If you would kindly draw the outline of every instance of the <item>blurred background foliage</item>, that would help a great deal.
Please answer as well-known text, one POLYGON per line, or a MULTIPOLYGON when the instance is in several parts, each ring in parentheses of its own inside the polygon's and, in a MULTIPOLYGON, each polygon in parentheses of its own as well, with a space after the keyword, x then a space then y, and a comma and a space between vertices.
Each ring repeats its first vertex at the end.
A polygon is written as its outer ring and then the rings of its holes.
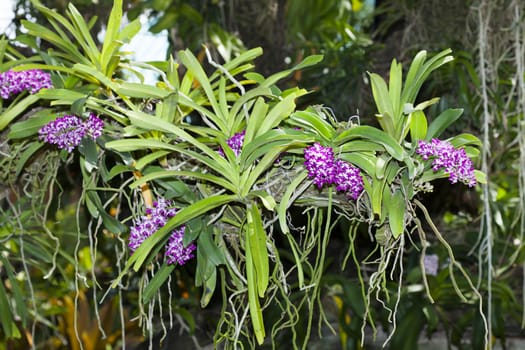
MULTIPOLYGON (((299 85, 312 91, 300 103, 328 105, 340 120, 356 118, 371 124, 373 109, 367 71, 375 71, 386 77, 392 57, 403 63, 421 48, 434 52, 450 47, 457 60, 438 71, 423 89, 422 100, 442 95, 440 102, 431 107, 439 111, 458 105, 465 110, 463 118, 452 127, 450 133, 469 132, 483 137, 485 161, 482 165, 490 178, 485 190, 453 187, 444 180, 423 200, 460 261, 478 280, 477 285, 488 301, 484 311, 491 311, 492 343, 500 342, 503 348, 515 338, 524 337, 524 273, 525 144, 524 25, 525 4, 518 0, 379 0, 375 1, 343 0, 129 0, 124 2, 129 21, 145 14, 151 33, 167 32, 169 49, 159 61, 188 47, 204 60, 203 44, 209 48, 217 61, 229 60, 248 48, 262 46, 265 54, 256 60, 257 71, 265 75, 291 67, 307 55, 321 53, 326 58, 314 68, 297 72, 283 84, 287 86, 299 85)), ((78 349, 77 337, 84 339, 83 349, 119 349, 125 343, 131 348, 145 348, 140 325, 128 318, 139 308, 138 295, 108 295, 102 305, 95 305, 90 290, 90 274, 96 273, 99 279, 111 279, 117 252, 111 237, 101 236, 97 256, 89 256, 88 221, 76 211, 79 194, 77 170, 58 164, 58 154, 45 154, 22 173, 12 173, 6 157, 0 161, 1 204, 0 219, 0 287, 6 296, 26 295, 25 300, 0 300, 0 304, 17 315, 10 327, 0 329, 0 349, 26 349, 34 344, 43 349, 78 349), (53 257, 55 245, 65 246, 78 243, 79 265, 62 249, 53 257), (124 304, 125 314, 117 315, 112 311, 117 302, 124 304), (31 231, 20 232, 20 220, 31 225, 31 231), (81 334, 75 335, 75 312, 80 314, 77 328, 81 334), (55 268, 59 271, 50 280, 44 277, 55 268), (119 324, 125 324, 126 338, 122 337, 119 324), (23 260, 16 259, 22 251, 23 260)), ((440 257, 437 276, 428 276, 434 304, 428 301, 419 283, 421 274, 415 249, 407 255, 407 283, 403 289, 397 329, 389 349, 415 349, 425 337, 445 336, 449 346, 454 345, 461 349, 480 349, 484 338, 477 306, 462 303, 450 285, 445 250, 430 240, 427 251, 440 257)), ((338 249, 349 237, 335 234, 331 242, 333 259, 325 274, 324 299, 337 335, 335 344, 326 338, 312 344, 312 349, 360 349, 363 307, 360 288, 351 267, 341 273, 344 250, 338 249)), ((187 331, 189 348, 211 343, 213 326, 208 325, 214 309, 201 311, 192 278, 181 272, 174 284, 178 314, 187 331)), ((88 22, 94 15, 104 20, 112 5, 112 0, 78 0, 72 2, 88 22)), ((28 19, 44 24, 40 14, 25 0, 18 0, 13 25, 21 36, 21 20, 28 19)), ((362 241, 358 255, 363 259, 371 253, 367 244, 367 231, 357 233, 362 241)), ((41 0, 45 6, 64 12, 70 1, 41 0)), ((381 320, 385 333, 389 330, 388 316, 379 307, 374 317, 381 320)), ((104 22, 99 20, 91 28, 93 36, 103 39, 104 22)), ((274 341, 285 349, 290 340, 285 337, 274 341)), ((397 293, 397 284, 389 282, 393 293, 397 293)))

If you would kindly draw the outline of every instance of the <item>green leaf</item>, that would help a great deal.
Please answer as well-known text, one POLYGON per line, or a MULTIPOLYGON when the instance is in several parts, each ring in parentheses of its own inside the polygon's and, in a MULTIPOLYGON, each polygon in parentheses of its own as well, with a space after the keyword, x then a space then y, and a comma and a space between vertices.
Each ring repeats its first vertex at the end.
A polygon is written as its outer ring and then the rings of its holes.
POLYGON ((83 138, 79 147, 79 152, 85 156, 85 165, 86 169, 90 174, 93 170, 98 168, 98 153, 95 141, 89 137, 83 138))
POLYGON ((210 302, 215 290, 216 286, 217 274, 217 270, 214 268, 209 276, 210 277, 203 281, 203 291, 201 297, 200 304, 202 308, 206 307, 209 303, 210 302))
MULTIPOLYGON (((258 97, 256 100, 251 113, 250 116, 249 122, 246 127, 246 131, 244 141, 245 144, 249 144, 255 136, 258 127, 262 122, 267 114, 269 106, 262 97, 258 97)), ((240 110, 242 106, 236 106, 237 101, 232 108, 232 112, 235 107, 236 107, 240 110)))
POLYGON ((295 145, 300 145, 310 143, 314 141, 313 136, 297 130, 273 129, 248 142, 246 138, 240 156, 240 161, 241 169, 244 170, 251 166, 263 156, 273 151, 284 152, 289 147, 295 145))
POLYGON ((161 171, 150 173, 142 177, 131 184, 130 188, 135 188, 147 182, 154 181, 159 179, 170 178, 189 178, 196 179, 200 180, 204 182, 208 182, 216 184, 225 189, 227 189, 233 192, 237 192, 237 188, 230 182, 222 177, 216 176, 208 173, 204 173, 199 171, 194 172, 190 171, 161 170, 161 171))
MULTIPOLYGON (((122 43, 129 43, 139 32, 141 28, 141 25, 140 18, 136 18, 136 19, 127 24, 119 33, 117 42, 120 46, 121 44, 122 43)), ((108 54, 109 52, 110 48, 109 50, 108 48, 108 54)))
POLYGON ((83 48, 85 52, 91 59, 92 63, 97 64, 98 68, 102 68, 100 65, 100 53, 96 44, 84 19, 72 3, 68 3, 69 16, 76 29, 75 31, 73 28, 70 29, 72 33, 76 37, 77 41, 83 48))
POLYGON ((453 60, 453 57, 448 55, 451 51, 450 49, 446 49, 437 54, 424 63, 426 56, 426 52, 421 52, 417 54, 410 68, 402 93, 402 101, 405 103, 414 103, 414 102, 421 87, 432 71, 438 68, 442 65, 453 60))
POLYGON ((55 119, 56 119, 56 115, 53 111, 48 109, 46 109, 35 112, 29 119, 21 121, 11 125, 10 130, 8 136, 9 139, 18 139, 27 137, 36 134, 41 127, 55 119))
POLYGON ((0 312, 0 322, 4 331, 5 336, 8 338, 19 338, 20 335, 14 322, 12 317, 12 313, 7 294, 5 289, 3 283, 0 283, 0 308, 3 312, 0 312))
MULTIPOLYGON (((230 171, 230 166, 227 161, 216 152, 201 142, 200 142, 184 130, 160 118, 138 111, 128 111, 127 115, 133 124, 146 130, 156 130, 175 135, 190 143, 192 146, 196 147, 211 158, 206 164, 213 169, 229 178, 235 178, 235 174, 230 171)), ((161 149, 169 149, 182 151, 182 147, 171 147, 172 145, 165 143, 165 147, 158 147, 161 149)))
POLYGON ((148 154, 141 158, 137 160, 135 164, 135 168, 140 171, 141 170, 146 166, 158 159, 166 156, 171 153, 170 152, 165 150, 158 150, 160 151, 155 151, 149 154, 148 154))
POLYGON ((448 109, 444 111, 430 123, 425 139, 428 140, 439 137, 444 130, 449 126, 455 122, 463 113, 463 109, 448 109))
POLYGON ((386 176, 381 179, 373 178, 371 185, 371 193, 368 194, 371 200, 372 208, 373 213, 378 215, 381 221, 384 219, 384 214, 385 214, 382 210, 383 198, 383 194, 386 183, 386 176))
POLYGON ((71 106, 71 113, 78 116, 84 115, 83 114, 85 110, 85 106, 88 99, 88 96, 85 96, 81 98, 74 101, 72 105, 71 106))
POLYGON ((376 158, 375 171, 375 177, 378 179, 383 179, 388 165, 391 158, 385 155, 376 158))
POLYGON ((292 204, 293 201, 291 201, 292 196, 297 189, 300 184, 306 179, 308 175, 308 171, 303 171, 296 176, 287 187, 283 195, 279 204, 277 212, 280 226, 281 230, 284 234, 290 233, 288 225, 286 221, 287 216, 286 214, 288 209, 292 204))
POLYGON ((362 125, 345 130, 335 138, 334 142, 338 144, 342 144, 354 139, 367 139, 382 145, 391 156, 400 161, 404 159, 405 152, 398 142, 391 136, 385 132, 374 127, 362 125))
MULTIPOLYGON (((257 294, 258 289, 256 277, 256 273, 253 260, 251 254, 251 249, 247 248, 246 253, 246 268, 247 278, 248 298, 248 302, 252 325, 258 343, 260 346, 264 342, 265 334, 264 324, 263 319, 262 312, 259 301, 259 298, 257 294)), ((246 241, 249 242, 248 238, 246 241)))
POLYGON ((382 77, 375 73, 369 73, 372 88, 372 92, 374 99, 375 103, 379 113, 378 117, 378 121, 385 132, 392 136, 394 136, 396 128, 396 124, 394 120, 395 114, 390 96, 387 85, 382 77))
POLYGON ((112 9, 110 13, 106 28, 105 36, 100 57, 100 62, 101 66, 105 71, 106 76, 111 76, 107 70, 112 56, 115 55, 115 51, 122 44, 117 41, 122 19, 122 0, 114 0, 112 9))
POLYGON ((363 152, 373 154, 378 152, 386 150, 379 144, 375 142, 367 140, 362 140, 356 139, 358 140, 352 140, 343 144, 339 149, 342 153, 363 152))
POLYGON ((134 169, 130 166, 122 164, 115 164, 111 169, 104 180, 105 181, 109 181, 112 179, 116 176, 121 174, 125 172, 132 172, 134 169))
POLYGON ((471 134, 467 133, 464 133, 457 135, 447 140, 456 148, 460 148, 469 145, 473 145, 478 147, 482 147, 482 143, 480 139, 477 137, 471 134))
POLYGON ((115 91, 120 95, 121 95, 133 98, 140 98, 147 99, 151 98, 162 99, 166 98, 170 93, 170 91, 154 86, 144 84, 140 83, 127 82, 123 82, 115 91))
MULTIPOLYGON (((21 287, 20 288, 19 282, 16 278, 14 269, 10 262, 0 253, 1 265, 5 270, 11 285, 12 295, 14 296, 15 302, 16 315, 20 318, 23 327, 25 327, 27 323, 27 318, 28 314, 27 309, 25 302, 26 298, 21 287)), ((2 308, 3 311, 7 309, 2 308)))
POLYGON ((111 79, 98 70, 88 65, 78 63, 73 66, 73 69, 80 77, 90 79, 90 80, 95 79, 95 82, 98 82, 114 91, 118 91, 120 86, 111 79))
POLYGON ((26 149, 20 154, 20 157, 17 163, 15 175, 17 178, 25 168, 25 165, 30 158, 41 148, 45 145, 41 142, 34 142, 26 149))
POLYGON ((88 189, 87 194, 86 203, 87 205, 88 199, 92 205, 96 208, 96 215, 92 215, 95 217, 101 216, 103 223, 107 230, 113 233, 117 234, 122 233, 127 231, 127 227, 120 222, 120 221, 108 214, 105 210, 98 194, 95 190, 88 189))
MULTIPOLYGON (((417 104, 414 108, 414 110, 423 110, 434 104, 438 103, 440 99, 439 97, 436 97, 431 99, 417 104)), ((405 105, 409 105, 408 103, 405 105)))
POLYGON ((474 174, 477 182, 481 184, 486 184, 487 182, 487 177, 485 173, 479 170, 474 170, 474 174))
POLYGON ((41 91, 36 95, 43 99, 50 100, 57 100, 64 102, 58 104, 65 104, 72 105, 76 101, 85 97, 85 94, 73 90, 65 89, 46 89, 41 91))
POLYGON ((267 114, 262 121, 258 126, 255 136, 259 136, 281 124, 281 121, 289 116, 294 110, 296 105, 294 101, 298 97, 297 94, 290 94, 273 106, 271 110, 267 114))
POLYGON ((42 25, 25 20, 22 20, 21 22, 23 26, 28 32, 31 36, 37 37, 50 43, 61 49, 64 53, 63 57, 71 62, 80 62, 86 64, 90 63, 88 59, 78 50, 78 46, 74 44, 68 39, 67 40, 67 35, 63 32, 63 36, 59 35, 42 25))
MULTIPOLYGON (((244 51, 236 57, 229 61, 223 64, 223 68, 231 73, 234 69, 242 64, 248 62, 252 62, 256 58, 262 55, 263 51, 261 47, 251 49, 244 51)), ((216 79, 219 75, 223 74, 219 69, 211 75, 210 80, 216 79)), ((246 66, 246 68, 251 69, 252 65, 251 64, 246 66)))
POLYGON ((215 266, 219 266, 220 265, 225 264, 225 258, 223 253, 216 244, 213 240, 213 231, 209 226, 202 231, 197 240, 197 244, 202 250, 203 255, 215 266))
POLYGON ((175 117, 180 115, 179 111, 178 102, 178 93, 173 92, 166 96, 162 102, 157 103, 156 112, 158 117, 171 123, 175 123, 175 117))
POLYGON ((263 190, 257 190, 255 191, 251 191, 250 194, 253 195, 257 196, 259 198, 266 209, 272 211, 274 210, 277 204, 273 196, 269 193, 263 190))
POLYGON ((321 118, 318 114, 308 111, 297 111, 291 115, 291 124, 305 129, 309 131, 313 131, 329 143, 335 136, 335 130, 328 122, 321 118))
POLYGON ((39 100, 38 95, 29 95, 24 98, 13 105, 9 106, 9 108, 5 109, 3 113, 0 116, 0 132, 12 121, 19 116, 24 112, 33 104, 39 100))
MULTIPOLYGON (((201 233, 202 232, 203 232, 205 228, 205 224, 203 218, 199 217, 198 217, 188 221, 185 225, 185 229, 184 231, 183 242, 184 246, 187 246, 192 242, 198 239, 201 233)), ((208 230, 207 226, 205 230, 208 230)))
POLYGON ((211 120, 216 124, 220 130, 227 130, 226 124, 227 115, 223 114, 218 102, 217 101, 209 80, 207 76, 196 57, 192 54, 190 50, 187 50, 179 52, 179 56, 181 61, 191 73, 200 84, 203 89, 214 112, 217 117, 211 120))
POLYGON ((389 222, 390 229, 394 238, 396 239, 404 232, 405 224, 404 217, 406 209, 406 204, 404 196, 402 192, 398 188, 391 197, 389 203, 387 203, 389 222))
POLYGON ((349 153, 344 153, 340 154, 339 158, 356 166, 372 177, 374 177, 376 173, 376 156, 372 154, 360 153, 354 152, 349 153))
POLYGON ((295 66, 290 69, 273 74, 260 84, 263 87, 271 87, 280 80, 284 78, 294 72, 294 71, 301 70, 318 63, 323 60, 323 55, 312 55, 307 57, 301 62, 295 66))
POLYGON ((423 50, 417 53, 412 62, 407 73, 405 83, 405 90, 407 86, 412 86, 416 77, 420 71, 421 67, 425 61, 426 60, 427 52, 423 50))
POLYGON ((389 87, 388 91, 392 107, 393 116, 395 125, 400 123, 400 121, 396 119, 401 116, 402 103, 401 102, 402 76, 402 67, 401 63, 397 63, 395 59, 392 62, 390 69, 389 83, 389 87))
POLYGON ((269 280, 269 271, 268 252, 266 246, 266 232, 263 225, 259 207, 255 204, 251 204, 247 208, 246 245, 247 254, 250 253, 255 271, 255 275, 257 282, 257 288, 259 297, 264 297, 269 280))
POLYGON ((410 132, 412 143, 414 143, 420 140, 424 139, 427 134, 427 120, 425 115, 423 111, 419 110, 416 110, 409 114, 410 124, 410 132))
MULTIPOLYGON (((214 278, 216 271, 216 265, 211 262, 207 257, 202 246, 197 243, 197 265, 195 279, 195 284, 197 287, 202 286, 206 289, 206 281, 214 278)), ((201 299, 201 305, 207 305, 201 299)), ((208 291, 209 295, 214 291, 208 291)))
POLYGON ((161 268, 157 271, 156 271, 154 276, 149 282, 145 288, 142 295, 142 301, 144 305, 150 302, 152 298, 154 298, 159 288, 163 285, 170 275, 175 268, 175 264, 163 264, 161 268))
POLYGON ((212 234, 213 229, 209 226, 205 226, 197 241, 197 267, 195 279, 195 286, 203 286, 203 292, 201 298, 201 307, 205 307, 210 301, 214 293, 216 287, 217 271, 217 266, 225 263, 225 259, 221 250, 217 247, 212 238, 213 232, 212 234))

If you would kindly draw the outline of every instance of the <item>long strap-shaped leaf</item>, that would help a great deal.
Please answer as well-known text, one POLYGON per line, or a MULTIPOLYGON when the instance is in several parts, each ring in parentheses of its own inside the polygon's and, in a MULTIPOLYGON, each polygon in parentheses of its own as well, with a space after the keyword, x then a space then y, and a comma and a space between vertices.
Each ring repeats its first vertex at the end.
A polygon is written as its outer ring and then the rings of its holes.
POLYGON ((24 98, 8 108, 3 114, 0 114, 0 131, 2 130, 14 119, 29 108, 32 104, 39 100, 39 97, 36 95, 29 95, 24 98))
POLYGON ((383 146, 388 153, 397 160, 402 161, 404 158, 406 152, 394 138, 385 132, 376 128, 369 126, 363 125, 348 129, 337 136, 334 141, 338 144, 343 144, 354 139, 367 139, 383 146))
POLYGON ((116 50, 120 47, 121 43, 117 42, 120 26, 122 18, 122 0, 114 0, 112 9, 110 13, 109 19, 107 25, 104 40, 100 57, 100 63, 103 70, 106 76, 110 76, 108 71, 109 63, 116 50))
POLYGON ((227 115, 223 115, 223 113, 215 96, 212 86, 210 85, 210 81, 196 57, 188 50, 179 52, 179 56, 181 61, 191 73, 200 84, 205 93, 210 104, 216 117, 212 121, 222 130, 226 130, 226 124, 227 115))
POLYGON ((246 268, 248 288, 248 299, 251 318, 253 328, 258 344, 264 343, 265 332, 262 312, 259 301, 259 297, 263 297, 268 283, 268 276, 269 272, 268 265, 268 259, 266 247, 266 235, 262 226, 259 209, 256 205, 253 204, 247 208, 247 221, 245 241, 246 241, 246 268))
POLYGON ((263 224, 260 209, 257 204, 253 203, 247 207, 247 229, 246 233, 247 235, 246 239, 247 241, 246 246, 252 257, 253 265, 255 268, 257 283, 257 289, 259 297, 264 297, 265 292, 268 285, 269 277, 269 271, 268 252, 266 246, 266 233, 263 224))
POLYGON ((129 111, 127 114, 132 124, 136 125, 146 130, 156 130, 173 134, 188 142, 211 158, 216 164, 215 168, 220 168, 221 173, 230 178, 235 178, 235 174, 231 171, 231 167, 226 160, 218 155, 218 153, 199 141, 182 129, 166 121, 154 116, 138 111, 129 111))
POLYGON ((221 187, 235 193, 237 189, 228 181, 221 177, 210 174, 199 172, 187 171, 165 170, 154 172, 143 176, 138 180, 129 185, 131 189, 135 188, 147 182, 165 178, 175 178, 180 177, 191 178, 200 180, 216 184, 221 187))

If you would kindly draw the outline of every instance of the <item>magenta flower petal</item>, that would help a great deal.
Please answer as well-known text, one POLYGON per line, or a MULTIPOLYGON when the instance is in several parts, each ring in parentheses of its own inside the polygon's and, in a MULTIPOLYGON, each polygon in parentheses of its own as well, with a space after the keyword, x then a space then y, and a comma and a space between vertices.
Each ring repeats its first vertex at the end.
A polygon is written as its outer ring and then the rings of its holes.
POLYGON ((435 138, 430 141, 432 142, 419 141, 416 151, 424 160, 428 160, 432 159, 432 167, 433 171, 437 171, 441 169, 449 175, 449 181, 454 184, 454 183, 461 182, 471 187, 475 186, 477 182, 475 177, 473 164, 471 159, 467 155, 464 149, 456 149, 450 142, 444 141, 435 138))
POLYGON ((336 173, 335 177, 336 189, 339 191, 346 192, 349 197, 355 200, 359 197, 363 190, 363 179, 360 172, 360 169, 354 166, 347 162, 340 160, 336 160, 336 173))
POLYGON ((329 147, 325 147, 318 143, 316 143, 304 150, 304 156, 305 160, 304 165, 308 172, 308 176, 313 179, 314 184, 320 189, 325 185, 330 185, 334 183, 336 171, 333 149, 329 147))
POLYGON ((179 229, 174 231, 170 237, 167 245, 165 255, 167 264, 175 264, 184 265, 188 261, 194 257, 194 251, 196 250, 196 246, 194 243, 190 243, 187 247, 184 247, 183 240, 184 233, 185 227, 179 229))
MULTIPOLYGON (((170 218, 176 216, 176 210, 173 206, 172 202, 163 198, 160 198, 153 203, 153 207, 146 209, 146 215, 137 220, 134 225, 130 230, 130 235, 128 241, 128 247, 132 253, 149 237, 165 225, 170 218)), ((193 252, 197 249, 193 242, 185 248, 183 244, 183 238, 186 227, 182 227, 173 231, 165 248, 165 255, 167 264, 176 264, 183 265, 194 256, 193 252)))
MULTIPOLYGON (((244 143, 245 131, 240 132, 235 134, 227 140, 227 144, 232 150, 237 157, 240 155, 243 144, 244 143)), ((219 148, 218 153, 222 156, 224 157, 224 152, 222 148, 219 148)))
POLYGON ((35 69, 34 70, 20 71, 16 72, 11 70, 0 73, 0 97, 3 99, 8 99, 24 91, 28 91, 30 94, 34 94, 44 88, 53 88, 50 75, 51 74, 35 69))
POLYGON ((305 160, 304 165, 308 173, 309 178, 313 178, 313 182, 320 190, 323 186, 335 184, 337 191, 346 192, 348 198, 357 199, 363 190, 363 179, 361 175, 360 169, 344 161, 335 159, 333 149, 329 147, 325 147, 318 143, 314 144, 304 150, 304 156, 305 160))
POLYGON ((94 139, 98 138, 102 133, 104 122, 92 113, 84 123, 79 117, 72 115, 66 115, 48 123, 39 130, 39 139, 44 141, 44 142, 56 145, 60 149, 66 149, 69 153, 80 144, 83 138, 87 135, 94 139))

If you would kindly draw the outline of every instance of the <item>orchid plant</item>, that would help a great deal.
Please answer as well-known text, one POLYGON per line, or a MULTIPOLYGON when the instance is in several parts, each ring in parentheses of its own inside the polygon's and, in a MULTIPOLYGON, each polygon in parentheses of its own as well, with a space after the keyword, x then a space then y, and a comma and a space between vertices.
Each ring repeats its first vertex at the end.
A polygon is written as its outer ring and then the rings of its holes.
MULTIPOLYGON (((393 61, 388 82, 373 72, 369 76, 380 128, 361 124, 359 116, 343 122, 326 106, 310 106, 298 110, 296 101, 309 92, 297 87, 282 90, 279 83, 295 71, 320 63, 322 56, 310 56, 291 69, 265 77, 254 71, 253 60, 263 52, 259 49, 251 49, 220 65, 204 50, 204 63, 187 50, 179 52, 177 58, 148 63, 131 61, 121 49, 122 42, 131 40, 141 26, 136 20, 121 28, 122 0, 115 0, 108 22, 104 44, 100 50, 89 33, 89 27, 72 4, 64 17, 33 0, 36 7, 47 17, 54 31, 32 22, 24 22, 28 35, 24 40, 36 53, 34 58, 19 61, 4 39, 2 43, 0 131, 6 135, 2 162, 17 169, 6 181, 14 183, 34 159, 44 155, 77 164, 82 174, 82 201, 98 232, 111 232, 116 244, 127 242, 118 255, 123 266, 105 288, 125 289, 127 280, 141 276, 141 303, 151 311, 140 314, 151 336, 156 296, 164 292, 174 270, 190 268, 197 286, 202 288, 200 306, 206 307, 214 294, 221 293, 222 306, 214 341, 231 348, 243 343, 262 344, 284 329, 291 329, 295 337, 299 309, 307 306, 309 317, 302 347, 306 348, 316 310, 324 320, 320 286, 327 257, 326 248, 335 224, 343 218, 350 222, 348 255, 355 262, 363 288, 363 299, 369 303, 372 295, 387 293, 384 282, 397 272, 401 286, 403 253, 407 237, 417 232, 421 241, 421 266, 424 271, 425 233, 421 220, 434 224, 419 199, 420 193, 431 191, 434 179, 448 177, 452 183, 462 183, 472 187, 486 179, 473 165, 481 142, 473 135, 462 134, 442 141, 440 134, 461 116, 462 109, 449 109, 434 118, 424 111, 439 99, 417 102, 419 89, 432 72, 453 59, 448 49, 430 57, 424 50, 416 55, 403 79, 402 64, 393 61), (375 271, 367 280, 360 273, 364 261, 358 261, 356 233, 359 225, 367 225, 380 252, 375 271), (123 78, 131 74, 143 81, 138 68, 154 71, 160 78, 155 85, 131 82, 123 78), (279 305, 283 317, 272 325, 264 322, 265 309, 271 304, 279 305), (302 208, 308 219, 304 227, 296 227, 290 209, 302 208), (37 43, 41 40, 53 48, 44 52, 37 43), (197 115, 200 123, 190 122, 197 115)), ((451 273, 455 268, 471 281, 436 228, 433 232, 449 248, 451 273)), ((472 282, 468 294, 455 284, 462 298, 482 302, 472 282)), ((375 323, 367 308, 363 326, 375 323)), ((9 298, 5 290, 0 288, 0 302, 9 298)), ((2 316, 4 328, 13 321, 2 316)), ((16 308, 8 307, 11 316, 20 312, 16 308)), ((100 281, 94 281, 93 288, 103 287, 100 281)))

